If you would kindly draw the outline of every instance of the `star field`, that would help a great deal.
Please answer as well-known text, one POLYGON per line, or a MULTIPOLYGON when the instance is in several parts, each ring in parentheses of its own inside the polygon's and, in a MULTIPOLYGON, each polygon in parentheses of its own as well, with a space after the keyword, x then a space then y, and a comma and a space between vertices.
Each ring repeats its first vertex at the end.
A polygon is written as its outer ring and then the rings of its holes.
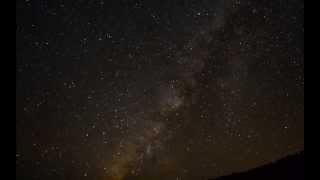
POLYGON ((284 1, 280 0, 270 1, 237 0, 159 1, 125 0, 114 1, 94 0, 60 0, 56 1, 40 0, 17 0, 16 6, 16 179, 96 179, 100 180, 149 179, 209 179, 254 168, 294 153, 304 151, 304 2, 299 0, 284 1))

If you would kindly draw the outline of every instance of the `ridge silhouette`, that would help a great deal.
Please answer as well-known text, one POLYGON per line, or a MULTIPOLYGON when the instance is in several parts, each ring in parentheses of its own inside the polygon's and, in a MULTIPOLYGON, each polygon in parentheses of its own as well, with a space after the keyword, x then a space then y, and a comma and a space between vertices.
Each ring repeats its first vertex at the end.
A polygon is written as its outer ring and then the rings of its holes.
POLYGON ((229 175, 213 179, 208 179, 211 180, 240 180, 244 179, 249 180, 283 180, 303 180, 304 178, 304 151, 303 151, 293 155, 291 155, 281 159, 275 162, 258 167, 247 171, 246 172, 236 173, 229 175))

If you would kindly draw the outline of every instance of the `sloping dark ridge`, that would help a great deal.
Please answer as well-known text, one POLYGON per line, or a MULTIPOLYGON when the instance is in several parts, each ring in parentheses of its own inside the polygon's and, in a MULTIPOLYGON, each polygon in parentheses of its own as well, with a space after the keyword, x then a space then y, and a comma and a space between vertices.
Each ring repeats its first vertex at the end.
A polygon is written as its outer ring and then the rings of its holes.
POLYGON ((248 171, 247 172, 237 173, 230 175, 221 177, 214 179, 210 179, 213 180, 240 180, 244 179, 249 180, 283 180, 290 179, 303 180, 304 178, 304 151, 303 151, 293 155, 291 155, 277 161, 248 171))

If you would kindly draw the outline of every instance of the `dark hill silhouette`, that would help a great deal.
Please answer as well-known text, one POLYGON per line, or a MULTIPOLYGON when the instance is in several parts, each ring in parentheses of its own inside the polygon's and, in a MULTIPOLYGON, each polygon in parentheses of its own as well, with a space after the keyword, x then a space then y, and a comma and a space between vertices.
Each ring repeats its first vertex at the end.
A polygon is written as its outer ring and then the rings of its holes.
POLYGON ((247 172, 237 173, 227 176, 220 177, 215 179, 210 179, 213 180, 247 180, 288 180, 303 180, 304 178, 304 151, 294 155, 292 155, 277 161, 273 163, 262 166, 248 171, 247 172))

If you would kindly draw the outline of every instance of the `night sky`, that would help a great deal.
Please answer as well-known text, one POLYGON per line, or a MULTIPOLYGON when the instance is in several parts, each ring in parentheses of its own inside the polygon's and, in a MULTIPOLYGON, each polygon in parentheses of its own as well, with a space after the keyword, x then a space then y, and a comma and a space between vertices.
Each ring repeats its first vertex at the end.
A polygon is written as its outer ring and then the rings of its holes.
POLYGON ((129 180, 134 179, 189 180, 213 178, 254 168, 304 150, 304 2, 300 0, 169 0, 153 1, 131 0, 16 0, 16 179, 43 180, 129 180))

